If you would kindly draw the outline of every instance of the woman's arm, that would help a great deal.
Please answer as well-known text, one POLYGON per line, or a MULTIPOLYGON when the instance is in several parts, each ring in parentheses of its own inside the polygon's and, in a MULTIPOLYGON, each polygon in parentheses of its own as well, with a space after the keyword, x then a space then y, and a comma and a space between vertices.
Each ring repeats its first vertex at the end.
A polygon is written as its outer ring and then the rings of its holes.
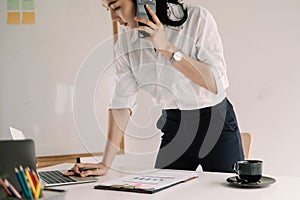
POLYGON ((110 111, 109 109, 108 122, 108 136, 104 154, 102 162, 107 166, 110 167, 116 154, 119 149, 120 145, 121 142, 127 126, 130 115, 131 114, 130 109, 111 109, 110 111))
POLYGON ((68 172, 64 175, 70 176, 68 175, 78 175, 82 177, 88 176, 91 175, 104 175, 107 173, 111 166, 116 154, 119 149, 124 133, 128 123, 129 118, 131 114, 131 113, 130 109, 110 109, 108 113, 108 136, 102 162, 98 163, 76 163, 74 166, 73 171, 68 172), (96 168, 96 170, 88 170, 80 172, 80 168, 96 168))
MULTIPOLYGON (((196 60, 187 55, 184 54, 182 60, 173 62, 173 65, 185 75, 197 84, 213 93, 217 94, 217 88, 215 80, 214 75, 208 65, 202 62, 196 60)), ((174 52, 178 50, 176 47, 171 44, 170 44, 164 49, 159 49, 160 52, 170 60, 172 57, 174 52)))
MULTIPOLYGON (((194 59, 187 55, 184 55, 182 60, 177 62, 173 63, 176 68, 197 84, 213 93, 218 93, 217 87, 214 75, 212 71, 208 65, 200 61, 194 59)), ((174 52, 178 50, 174 45, 170 43, 166 37, 164 30, 164 27, 155 13, 151 9, 147 4, 147 9, 152 17, 154 22, 143 18, 135 17, 136 21, 148 25, 146 26, 140 26, 134 29, 149 32, 150 36, 144 39, 151 42, 155 48, 163 54, 168 59, 172 58, 174 52)))

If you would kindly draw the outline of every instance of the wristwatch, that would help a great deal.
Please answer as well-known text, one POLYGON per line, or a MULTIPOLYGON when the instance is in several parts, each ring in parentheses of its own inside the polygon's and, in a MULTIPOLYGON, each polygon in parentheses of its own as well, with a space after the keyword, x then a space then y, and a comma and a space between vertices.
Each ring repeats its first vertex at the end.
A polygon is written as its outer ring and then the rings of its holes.
POLYGON ((172 63, 181 61, 183 57, 183 53, 179 50, 178 50, 173 53, 171 58, 170 61, 172 63))

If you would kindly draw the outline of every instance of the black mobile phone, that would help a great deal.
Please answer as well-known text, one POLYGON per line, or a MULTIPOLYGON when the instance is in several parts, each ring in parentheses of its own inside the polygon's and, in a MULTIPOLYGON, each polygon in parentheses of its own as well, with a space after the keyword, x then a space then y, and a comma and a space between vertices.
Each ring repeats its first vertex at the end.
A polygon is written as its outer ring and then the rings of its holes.
MULTIPOLYGON (((155 13, 156 11, 156 0, 136 0, 137 2, 137 16, 141 18, 149 19, 149 20, 153 21, 152 16, 151 18, 150 12, 149 14, 145 6, 147 3, 155 13)), ((139 37, 141 38, 148 37, 149 35, 147 32, 143 31, 139 31, 139 37)), ((144 24, 139 22, 138 25, 141 26, 146 25, 144 24)))

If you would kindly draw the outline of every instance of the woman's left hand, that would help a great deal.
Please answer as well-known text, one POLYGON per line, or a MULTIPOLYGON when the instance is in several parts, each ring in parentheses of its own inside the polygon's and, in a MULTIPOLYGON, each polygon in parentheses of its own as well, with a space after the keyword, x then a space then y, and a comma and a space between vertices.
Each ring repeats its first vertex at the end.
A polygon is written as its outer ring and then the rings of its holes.
POLYGON ((163 24, 162 24, 157 16, 150 7, 149 5, 146 5, 146 8, 151 16, 154 22, 150 21, 150 20, 138 17, 134 17, 135 21, 145 24, 145 26, 139 26, 134 29, 137 30, 144 31, 148 33, 149 33, 150 36, 149 37, 145 37, 144 39, 151 42, 154 48, 155 48, 158 50, 166 50, 169 48, 170 44, 170 43, 166 37, 163 24))

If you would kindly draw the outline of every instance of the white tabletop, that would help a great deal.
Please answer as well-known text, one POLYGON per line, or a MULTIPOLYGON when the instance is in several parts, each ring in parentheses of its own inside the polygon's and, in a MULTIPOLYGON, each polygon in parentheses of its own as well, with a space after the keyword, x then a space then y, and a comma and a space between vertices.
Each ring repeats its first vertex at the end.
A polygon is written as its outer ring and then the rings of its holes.
MULTIPOLYGON (((187 199, 191 200, 196 199, 218 199, 225 200, 229 199, 258 200, 264 199, 268 200, 297 199, 300 195, 300 178, 286 177, 272 177, 276 179, 276 182, 269 186, 264 188, 241 188, 231 187, 226 181, 227 177, 235 176, 235 174, 225 173, 217 173, 199 172, 199 178, 169 188, 153 194, 145 194, 126 192, 117 191, 97 190, 92 188, 99 183, 129 174, 123 172, 120 170, 115 170, 111 169, 107 175, 99 177, 99 181, 95 183, 80 184, 74 185, 55 187, 56 188, 68 190, 65 196, 66 200, 88 199, 90 200, 94 199, 127 200, 145 199, 164 200, 168 199, 177 200, 183 200, 187 199)), ((63 164, 55 167, 58 169, 66 169, 66 166, 71 166, 63 164)), ((54 166, 49 169, 55 168, 54 166)))

